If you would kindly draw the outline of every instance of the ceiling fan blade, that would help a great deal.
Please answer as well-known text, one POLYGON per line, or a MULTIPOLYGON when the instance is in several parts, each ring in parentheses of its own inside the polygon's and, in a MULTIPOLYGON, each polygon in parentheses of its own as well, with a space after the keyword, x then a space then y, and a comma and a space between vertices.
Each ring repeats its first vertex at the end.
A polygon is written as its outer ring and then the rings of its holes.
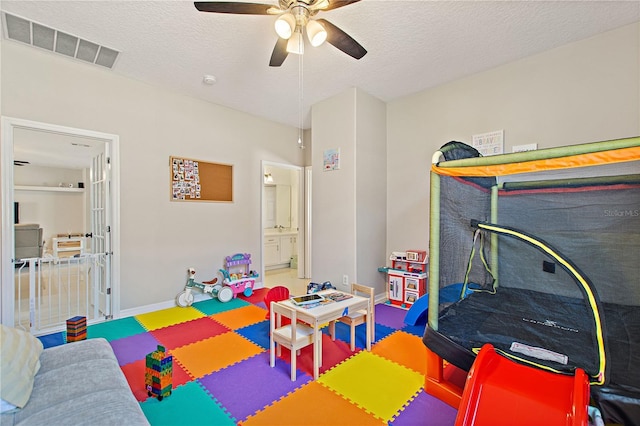
POLYGON ((287 46, 288 40, 279 37, 273 50, 270 61, 269 66, 274 67, 280 67, 288 55, 286 48, 287 46))
POLYGON ((322 10, 326 11, 335 9, 355 3, 361 1, 359 0, 329 0, 329 5, 326 7, 322 9, 322 10))
POLYGON ((196 9, 202 12, 224 13, 235 14, 264 15, 269 15, 274 13, 270 10, 274 6, 270 4, 238 2, 218 1, 202 1, 200 2, 194 2, 196 9))
POLYGON ((368 52, 361 45, 345 32, 325 19, 316 19, 317 22, 321 23, 327 32, 327 37, 326 41, 345 53, 356 59, 360 59, 368 52))

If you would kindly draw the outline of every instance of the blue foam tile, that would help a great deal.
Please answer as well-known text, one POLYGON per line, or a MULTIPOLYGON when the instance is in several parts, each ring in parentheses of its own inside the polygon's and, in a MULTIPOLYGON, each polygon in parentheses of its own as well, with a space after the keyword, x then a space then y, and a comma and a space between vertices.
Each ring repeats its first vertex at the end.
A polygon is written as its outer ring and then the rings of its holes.
POLYGON ((424 334, 426 326, 427 325, 423 324, 419 325, 411 326, 413 325, 407 325, 401 329, 401 330, 410 334, 415 335, 421 338, 425 335, 424 334))
MULTIPOLYGON (((335 339, 348 343, 350 342, 350 326, 341 322, 336 322, 335 331, 335 339)), ((396 329, 377 323, 375 325, 375 337, 372 344, 383 339, 389 335, 396 331, 396 329)), ((362 349, 366 347, 366 337, 365 324, 356 326, 356 339, 355 346, 362 349)), ((330 330, 326 327, 321 331, 328 335, 330 330)))
POLYGON ((42 343, 45 349, 51 347, 62 345, 66 343, 66 340, 64 332, 59 332, 50 334, 37 337, 42 343))
POLYGON ((246 338, 255 344, 268 351, 270 343, 269 334, 269 330, 270 324, 268 320, 266 320, 249 326, 234 330, 238 334, 246 338))

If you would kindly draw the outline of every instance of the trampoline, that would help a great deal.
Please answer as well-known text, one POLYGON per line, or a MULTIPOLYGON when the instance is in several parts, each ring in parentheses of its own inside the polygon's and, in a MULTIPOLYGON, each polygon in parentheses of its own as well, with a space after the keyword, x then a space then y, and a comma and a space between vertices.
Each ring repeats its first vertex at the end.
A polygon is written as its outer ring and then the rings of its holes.
MULTIPOLYGON (((482 346, 489 342, 500 353, 518 362, 562 374, 572 374, 579 367, 589 375, 592 398, 599 406, 606 422, 636 425, 640 422, 640 248, 640 138, 626 139, 497 156, 449 159, 446 150, 457 148, 448 144, 434 156, 431 179, 429 312, 423 342, 432 353, 463 370, 469 370, 482 346), (439 301, 439 289, 461 282, 463 290, 457 301, 439 301), (473 285, 474 291, 463 291, 473 285)), ((431 394, 442 378, 435 379, 428 374, 425 389, 431 394)))

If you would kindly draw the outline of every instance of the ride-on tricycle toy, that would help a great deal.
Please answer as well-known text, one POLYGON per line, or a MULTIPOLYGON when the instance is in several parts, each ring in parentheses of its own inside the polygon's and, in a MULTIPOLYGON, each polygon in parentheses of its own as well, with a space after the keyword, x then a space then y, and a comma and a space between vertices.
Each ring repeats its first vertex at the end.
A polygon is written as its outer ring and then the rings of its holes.
POLYGON ((230 287, 219 284, 217 278, 201 283, 194 281, 195 273, 195 268, 188 268, 189 277, 185 286, 185 289, 176 296, 176 302, 179 307, 188 307, 194 302, 194 296, 192 293, 192 289, 197 288, 201 290, 204 294, 209 294, 213 297, 217 297, 220 302, 229 302, 234 296, 234 292, 230 287))

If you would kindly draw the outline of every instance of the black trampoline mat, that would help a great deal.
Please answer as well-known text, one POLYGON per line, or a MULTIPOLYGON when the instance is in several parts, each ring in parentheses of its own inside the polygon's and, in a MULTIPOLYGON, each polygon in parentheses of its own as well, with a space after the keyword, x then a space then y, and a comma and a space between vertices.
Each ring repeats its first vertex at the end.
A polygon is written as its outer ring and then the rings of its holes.
MULTIPOLYGON (((502 287, 495 294, 485 293, 473 293, 468 297, 447 307, 441 312, 438 322, 438 333, 465 349, 465 353, 460 353, 461 360, 468 357, 472 348, 479 348, 485 343, 491 343, 498 349, 527 360, 564 372, 571 373, 578 367, 584 369, 590 376, 598 373, 598 361, 593 318, 590 309, 584 300, 527 290, 502 287), (569 357, 566 364, 527 356, 509 349, 514 342, 550 351, 569 357)), ((640 390, 640 311, 640 307, 604 303, 602 312, 608 368, 608 379, 610 383, 630 386, 640 390)), ((448 349, 446 359, 455 364, 455 350, 448 349)), ((429 339, 424 336, 427 347, 429 339)))

